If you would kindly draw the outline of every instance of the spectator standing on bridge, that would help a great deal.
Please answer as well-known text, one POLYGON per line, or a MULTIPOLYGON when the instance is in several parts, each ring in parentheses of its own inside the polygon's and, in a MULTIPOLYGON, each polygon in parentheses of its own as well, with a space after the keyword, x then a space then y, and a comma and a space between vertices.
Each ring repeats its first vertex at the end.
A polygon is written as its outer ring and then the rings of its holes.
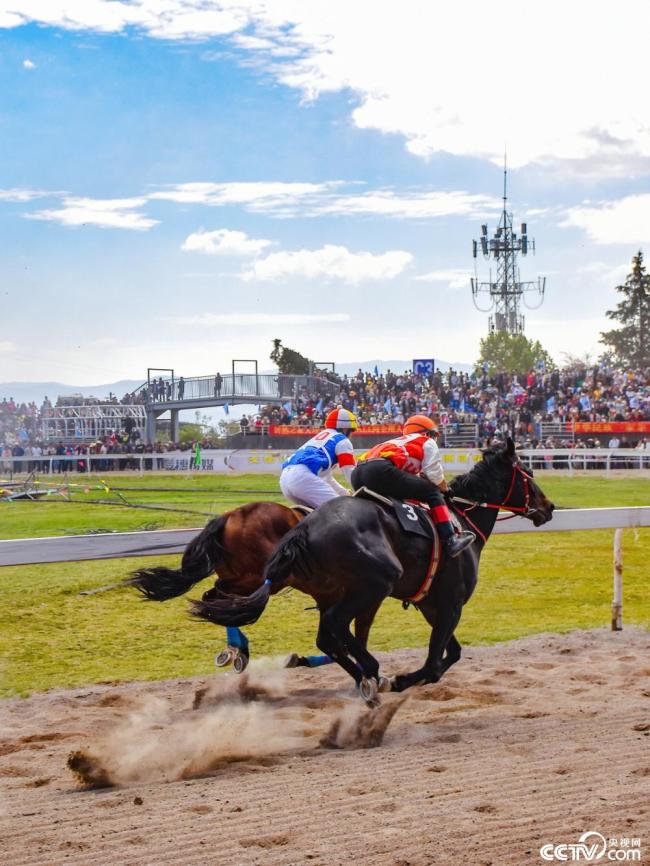
POLYGON ((332 474, 335 468, 339 466, 349 484, 355 464, 353 447, 348 437, 358 427, 356 416, 348 409, 338 408, 329 413, 325 422, 325 428, 306 442, 283 464, 280 479, 280 487, 284 496, 298 504, 315 508, 327 501, 341 495, 348 495, 348 491, 334 479, 332 474))
POLYGON ((214 379, 214 398, 220 398, 222 386, 223 382, 223 378, 218 371, 214 379))
POLYGON ((185 381, 182 375, 178 382, 178 400, 183 400, 184 397, 185 381))

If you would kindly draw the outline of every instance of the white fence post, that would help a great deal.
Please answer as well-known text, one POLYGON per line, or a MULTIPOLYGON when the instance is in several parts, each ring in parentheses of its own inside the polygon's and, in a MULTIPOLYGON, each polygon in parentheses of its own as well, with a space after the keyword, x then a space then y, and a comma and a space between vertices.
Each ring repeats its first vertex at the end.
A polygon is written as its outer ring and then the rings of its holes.
POLYGON ((618 631, 622 630, 622 585, 623 575, 622 544, 623 530, 619 527, 614 533, 613 586, 612 616, 611 625, 612 631, 618 631))

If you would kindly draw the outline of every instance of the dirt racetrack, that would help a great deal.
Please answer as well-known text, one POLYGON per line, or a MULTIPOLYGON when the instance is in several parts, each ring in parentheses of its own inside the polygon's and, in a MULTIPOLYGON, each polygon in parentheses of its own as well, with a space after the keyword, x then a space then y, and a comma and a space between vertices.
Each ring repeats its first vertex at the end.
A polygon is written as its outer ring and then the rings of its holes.
MULTIPOLYGON (((414 688, 400 707, 400 695, 385 695, 380 711, 365 711, 340 670, 254 670, 243 684, 232 674, 201 680, 93 686, 3 702, 0 706, 0 860, 3 866, 78 864, 85 866, 203 866, 385 864, 392 866, 542 864, 539 851, 543 843, 576 842, 582 833, 593 829, 606 837, 641 839, 641 863, 650 863, 650 633, 628 627, 616 635, 605 630, 539 636, 490 647, 471 647, 440 684, 414 688), (72 753, 75 768, 95 784, 113 787, 85 788, 65 764, 72 753)), ((407 650, 381 656, 385 673, 410 669, 425 651, 407 650)))

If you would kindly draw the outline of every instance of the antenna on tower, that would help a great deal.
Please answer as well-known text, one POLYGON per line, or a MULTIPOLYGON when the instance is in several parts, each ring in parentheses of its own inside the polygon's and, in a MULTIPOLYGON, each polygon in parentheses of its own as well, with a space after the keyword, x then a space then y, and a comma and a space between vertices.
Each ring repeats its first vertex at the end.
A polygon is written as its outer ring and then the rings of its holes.
POLYGON ((489 332, 505 332, 511 334, 523 334, 525 320, 520 308, 537 309, 544 301, 546 277, 538 277, 536 281, 521 282, 517 260, 518 253, 526 257, 529 250, 535 251, 535 241, 529 238, 526 223, 522 223, 519 238, 514 231, 512 215, 507 209, 507 155, 504 151, 503 192, 503 210, 497 227, 492 238, 488 239, 488 225, 482 225, 480 239, 473 241, 473 256, 476 261, 479 241, 483 255, 487 260, 491 254, 497 263, 496 281, 493 281, 491 270, 488 281, 479 281, 475 262, 475 277, 470 280, 474 305, 480 312, 492 312, 489 321, 489 332))

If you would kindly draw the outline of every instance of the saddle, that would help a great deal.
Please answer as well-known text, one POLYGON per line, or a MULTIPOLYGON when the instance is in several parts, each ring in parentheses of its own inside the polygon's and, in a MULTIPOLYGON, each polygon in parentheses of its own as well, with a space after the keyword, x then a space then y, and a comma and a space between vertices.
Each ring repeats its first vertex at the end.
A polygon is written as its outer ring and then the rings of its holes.
POLYGON ((404 532, 423 536, 431 541, 431 557, 422 584, 414 595, 405 600, 403 604, 407 607, 409 603, 416 604, 424 599, 432 586, 441 558, 441 545, 437 529, 431 517, 429 507, 423 503, 410 500, 404 502, 384 496, 373 491, 366 487, 361 487, 352 495, 376 501, 392 510, 404 532))
POLYGON ((300 505, 294 505, 290 508, 292 510, 302 517, 308 516, 311 512, 315 510, 314 508, 308 506, 300 505))

